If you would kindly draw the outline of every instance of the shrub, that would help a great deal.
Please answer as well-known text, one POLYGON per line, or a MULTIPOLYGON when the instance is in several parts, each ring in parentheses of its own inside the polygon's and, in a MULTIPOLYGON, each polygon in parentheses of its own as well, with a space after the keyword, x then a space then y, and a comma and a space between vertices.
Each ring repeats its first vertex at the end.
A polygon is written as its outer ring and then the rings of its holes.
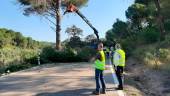
POLYGON ((24 49, 26 50, 22 50, 21 55, 24 63, 37 64, 38 51, 36 50, 28 50, 24 49))
POLYGON ((37 62, 33 62, 36 60, 32 61, 34 60, 32 59, 37 57, 37 52, 38 54, 37 50, 33 49, 35 50, 22 49, 18 48, 2 48, 4 49, 0 49, 0 62, 2 63, 1 65, 17 64, 28 63, 34 64, 37 62))
POLYGON ((76 59, 76 55, 72 49, 70 48, 66 49, 62 50, 64 51, 55 51, 55 53, 54 57, 48 58, 51 60, 49 61, 56 62, 76 62, 77 60, 76 59))
POLYGON ((165 36, 165 40, 160 43, 160 46, 165 48, 169 48, 170 46, 170 34, 168 34, 165 36))
POLYGON ((32 67, 32 65, 30 64, 12 64, 10 65, 5 68, 5 72, 7 72, 9 70, 11 72, 13 72, 25 69, 32 67))
POLYGON ((43 49, 40 56, 42 58, 40 58, 42 63, 48 63, 52 61, 50 59, 55 57, 56 53, 55 49, 51 47, 47 47, 43 48, 43 49))
POLYGON ((93 55, 94 57, 95 51, 95 50, 89 47, 85 47, 81 49, 78 50, 78 52, 71 48, 67 48, 61 51, 58 51, 53 48, 49 47, 43 49, 40 58, 41 56, 41 60, 43 63, 58 62, 86 62, 90 60, 93 55))
POLYGON ((134 57, 140 62, 147 65, 148 66, 152 67, 150 68, 163 69, 161 68, 168 70, 170 70, 170 54, 169 56, 170 52, 170 49, 166 48, 161 48, 158 50, 156 50, 156 46, 152 44, 153 45, 142 47, 144 48, 137 48, 133 53, 133 57, 134 57))
POLYGON ((31 67, 35 65, 29 64, 9 64, 11 65, 1 66, 0 69, 0 74, 7 73, 9 72, 7 71, 11 72, 14 72, 26 69, 31 67))
POLYGON ((32 57, 25 59, 25 62, 29 64, 35 65, 38 64, 38 58, 39 57, 35 56, 33 57, 32 57))
POLYGON ((149 44, 154 43, 158 41, 160 37, 160 34, 158 30, 157 32, 157 29, 153 27, 148 27, 144 29, 143 29, 141 33, 139 35, 139 39, 140 37, 143 42, 144 40, 144 43, 149 44))
POLYGON ((81 48, 83 49, 79 52, 78 53, 77 57, 80 58, 81 61, 87 61, 85 62, 89 61, 96 53, 96 50, 92 48, 88 47, 83 47, 85 48, 81 48))
POLYGON ((70 48, 65 49, 62 53, 61 51, 61 53, 63 57, 64 59, 65 57, 65 61, 63 59, 63 62, 66 62, 64 61, 68 62, 76 62, 80 61, 79 58, 78 58, 76 53, 78 53, 76 51, 70 48))
POLYGON ((41 56, 41 60, 43 63, 56 62, 74 62, 79 61, 78 58, 77 58, 75 53, 73 49, 69 48, 67 48, 61 51, 58 51, 53 48, 49 47, 47 47, 43 49, 40 58, 41 56))
POLYGON ((121 45, 122 43, 122 48, 125 50, 126 54, 126 56, 130 56, 134 50, 136 46, 136 42, 135 41, 128 38, 123 40, 122 39, 121 45))

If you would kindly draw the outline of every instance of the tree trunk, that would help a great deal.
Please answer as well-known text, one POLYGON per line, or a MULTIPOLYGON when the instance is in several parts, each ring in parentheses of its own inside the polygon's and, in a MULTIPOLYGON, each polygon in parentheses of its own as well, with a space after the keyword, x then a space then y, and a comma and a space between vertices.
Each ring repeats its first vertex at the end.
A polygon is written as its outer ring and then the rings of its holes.
POLYGON ((160 0, 154 0, 157 10, 157 18, 160 32, 160 40, 164 40, 165 39, 165 35, 166 31, 165 33, 164 23, 164 19, 161 13, 160 0))
POLYGON ((60 0, 56 0, 56 49, 59 50, 61 49, 60 34, 61 28, 60 26, 61 24, 60 9, 60 0))

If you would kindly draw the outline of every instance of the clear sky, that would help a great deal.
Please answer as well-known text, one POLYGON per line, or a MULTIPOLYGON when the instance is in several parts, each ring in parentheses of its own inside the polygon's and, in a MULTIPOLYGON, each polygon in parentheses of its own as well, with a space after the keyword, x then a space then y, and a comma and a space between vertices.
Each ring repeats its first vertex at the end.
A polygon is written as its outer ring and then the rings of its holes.
MULTIPOLYGON (((23 11, 21 7, 16 2, 16 0, 1 0, 0 7, 0 28, 4 28, 11 29, 15 31, 20 32, 25 36, 27 37, 31 37, 36 40, 43 41, 55 42, 55 32, 50 28, 51 24, 46 20, 39 16, 32 15, 28 17, 23 15, 23 11)), ((118 18, 121 20, 126 21, 125 12, 125 10, 135 1, 133 0, 89 0, 88 4, 80 10, 92 24, 99 32, 99 36, 103 38, 104 36, 105 38, 105 32, 111 28, 112 28, 113 23, 117 20, 115 19, 118 18)), ((65 32, 66 28, 72 26, 73 24, 82 29, 83 31, 83 37, 84 37, 90 34, 93 34, 93 30, 78 16, 75 14, 66 14, 66 15, 62 17, 62 24, 61 29, 62 27, 61 34, 61 41, 65 40, 68 36, 65 32)))

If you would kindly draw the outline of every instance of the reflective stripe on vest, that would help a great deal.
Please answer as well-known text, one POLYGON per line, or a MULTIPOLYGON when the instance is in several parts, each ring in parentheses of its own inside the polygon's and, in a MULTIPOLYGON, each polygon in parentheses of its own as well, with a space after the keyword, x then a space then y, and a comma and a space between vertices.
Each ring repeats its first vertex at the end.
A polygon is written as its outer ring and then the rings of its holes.
POLYGON ((114 62, 119 64, 115 64, 115 65, 124 67, 125 65, 125 52, 123 50, 119 49, 114 52, 117 52, 120 57, 117 62, 117 60, 114 62))
POLYGON ((103 51, 99 51, 101 59, 102 60, 98 60, 98 58, 95 62, 94 66, 96 69, 105 70, 105 55, 103 51))

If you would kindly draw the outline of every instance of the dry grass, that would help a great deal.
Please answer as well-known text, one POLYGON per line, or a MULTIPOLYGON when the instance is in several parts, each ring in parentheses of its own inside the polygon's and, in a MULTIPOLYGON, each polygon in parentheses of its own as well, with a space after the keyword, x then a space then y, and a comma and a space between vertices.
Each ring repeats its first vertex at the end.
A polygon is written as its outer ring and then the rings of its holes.
POLYGON ((144 64, 151 68, 163 70, 170 70, 170 48, 161 48, 158 50, 154 50, 156 49, 155 45, 149 45, 151 46, 141 47, 143 48, 138 48, 133 52, 133 56, 138 60, 144 64), (158 54, 155 53, 158 52, 158 54))

